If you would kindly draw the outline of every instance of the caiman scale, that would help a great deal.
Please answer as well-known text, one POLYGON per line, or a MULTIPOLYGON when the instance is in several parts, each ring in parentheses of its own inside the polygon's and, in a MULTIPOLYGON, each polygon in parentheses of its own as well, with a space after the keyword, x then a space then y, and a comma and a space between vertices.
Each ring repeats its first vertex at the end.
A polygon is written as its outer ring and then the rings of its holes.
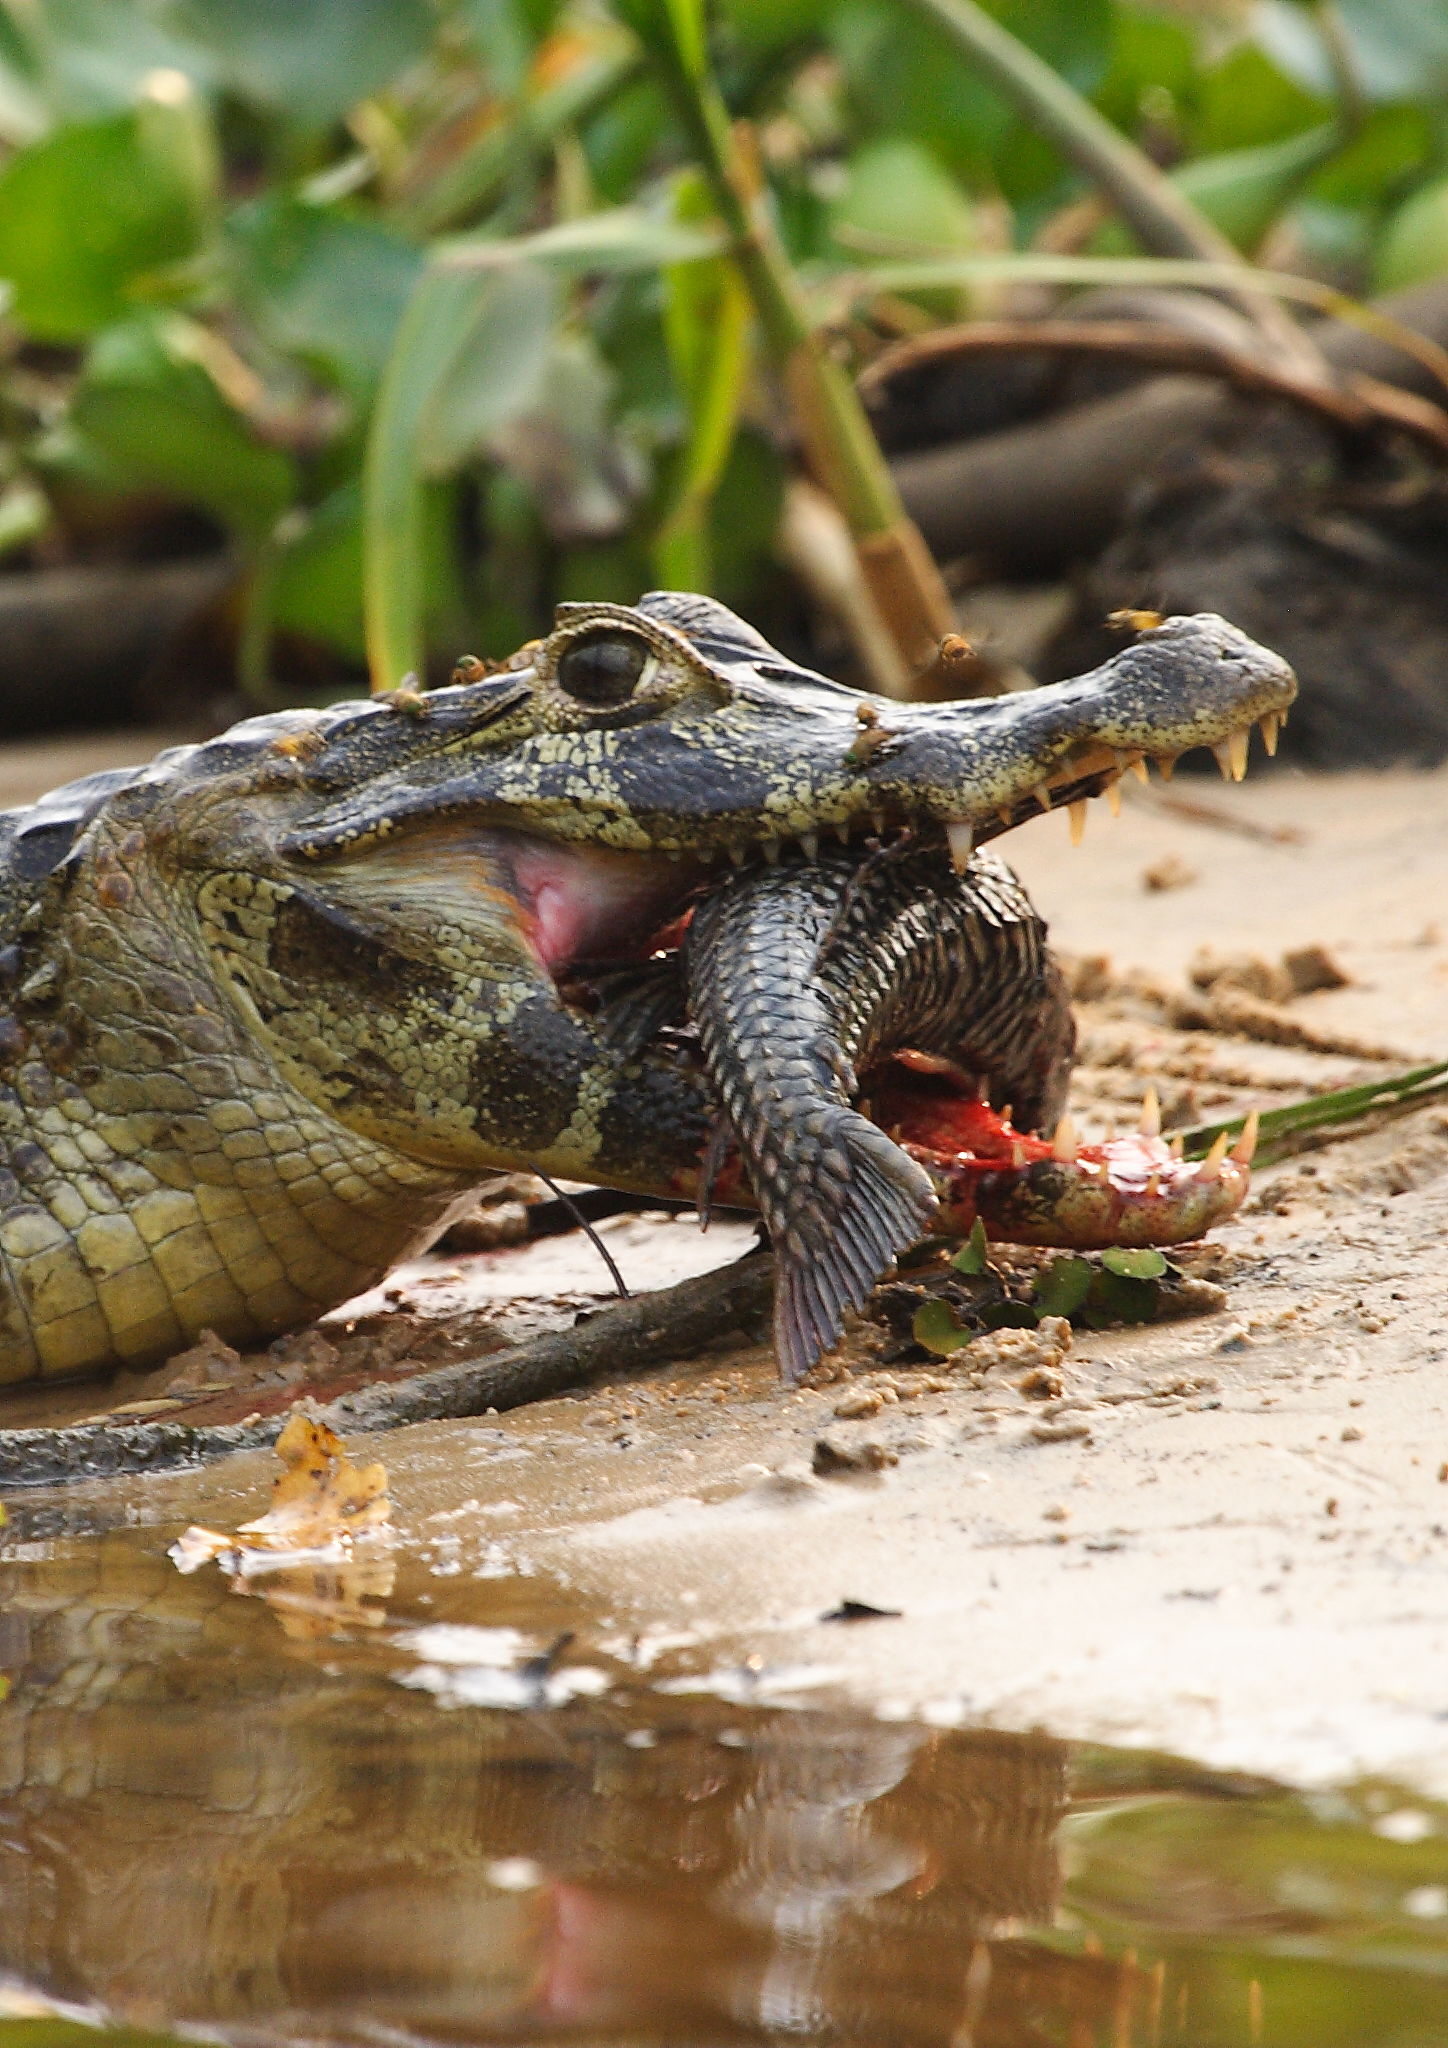
POLYGON ((637 606, 563 605, 550 637, 439 691, 259 718, 136 770, 90 776, 0 821, 0 1382, 164 1359, 209 1326, 234 1344, 261 1342, 347 1299, 428 1238, 489 1171, 521 1166, 646 1192, 693 1196, 719 1108, 698 1047, 669 1029, 641 1033, 627 969, 678 946, 684 914, 734 871, 817 857, 821 833, 866 850, 906 838, 950 875, 968 868, 971 847, 1053 803, 1083 802, 1133 766, 1207 744, 1237 773, 1254 720, 1274 731, 1296 688, 1282 661, 1215 617, 1167 620, 1092 674, 1005 699, 914 706, 863 696, 792 664, 731 613, 702 598, 654 593, 637 606))

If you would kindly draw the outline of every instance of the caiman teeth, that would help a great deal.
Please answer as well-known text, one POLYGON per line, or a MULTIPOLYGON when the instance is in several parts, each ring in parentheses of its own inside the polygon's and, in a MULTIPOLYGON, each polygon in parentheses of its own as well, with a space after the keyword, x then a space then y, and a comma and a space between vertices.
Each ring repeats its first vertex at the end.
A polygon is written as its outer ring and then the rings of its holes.
POLYGON ((1119 778, 1105 786, 1104 794, 1113 817, 1119 819, 1121 812, 1122 796, 1119 778))
POLYGON ((817 858, 819 849, 819 836, 816 831, 810 830, 799 835, 799 843, 807 859, 813 861, 817 858))
POLYGON ((1149 784, 1149 772, 1144 754, 1137 754, 1132 756, 1127 764, 1130 770, 1143 785, 1149 784))
POLYGON ((1052 1139, 1052 1155, 1060 1163, 1073 1163, 1078 1156, 1079 1144, 1077 1129, 1071 1117, 1067 1115, 1060 1119, 1052 1139))
POLYGON ((1185 1143, 1184 1136, 1179 1133, 1172 1137, 1169 1143, 1169 1149, 1173 1159, 1180 1160, 1184 1159, 1185 1143))
POLYGON ((1163 782, 1170 782, 1172 778, 1179 755, 1175 754, 1168 754, 1154 757, 1157 768, 1163 782))
POLYGON ((746 864, 747 856, 746 849, 736 843, 730 842, 726 849, 729 860, 737 868, 742 868, 746 864))
POLYGON ((1033 793, 1042 811, 1049 811, 1052 807, 1052 796, 1049 784, 1043 780, 1036 784, 1033 793))
POLYGON ((886 819, 884 811, 877 809, 870 812, 871 822, 876 836, 883 839, 886 831, 886 819))
POLYGON ((1241 728, 1213 746, 1212 750, 1224 780, 1241 781, 1247 772, 1250 728, 1241 728))
POLYGON ((1238 1165, 1249 1166, 1254 1156, 1258 1141, 1260 1119, 1258 1111, 1253 1110, 1246 1118, 1236 1145, 1232 1147, 1230 1156, 1238 1165))
POLYGON ((1068 807, 1070 838, 1073 846, 1078 846, 1083 842, 1087 821, 1088 803, 1084 797, 1070 803, 1068 807))
POLYGON ((1283 721, 1282 715, 1273 710, 1263 714, 1258 722, 1266 751, 1269 757, 1275 756, 1277 750, 1280 728, 1283 721))
POLYGON ((969 865, 974 849, 974 832, 971 823, 965 820, 947 820, 946 831, 952 864, 956 873, 963 873, 969 865))
POLYGON ((765 860, 770 864, 778 864, 781 856, 781 842, 774 838, 767 838, 761 842, 761 849, 765 860))
POLYGON ((1141 1135, 1154 1138, 1160 1135, 1161 1121, 1159 1098, 1154 1084, 1149 1084, 1144 1092, 1138 1126, 1141 1135))

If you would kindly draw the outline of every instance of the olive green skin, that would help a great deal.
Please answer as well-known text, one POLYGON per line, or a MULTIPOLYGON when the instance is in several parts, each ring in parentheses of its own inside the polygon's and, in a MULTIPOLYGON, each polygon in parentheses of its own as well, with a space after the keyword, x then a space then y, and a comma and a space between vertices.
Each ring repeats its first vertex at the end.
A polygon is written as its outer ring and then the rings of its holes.
POLYGON ((1219 619, 1169 621, 1092 675, 1006 700, 925 706, 864 697, 791 664, 727 611, 705 599, 655 593, 638 607, 563 606, 555 632, 495 673, 442 690, 256 719, 134 772, 87 778, 0 824, 0 1382, 153 1363, 210 1329, 238 1345, 261 1342, 349 1298, 426 1240, 490 1170, 518 1165, 651 1192, 689 1195, 715 1108, 706 1080, 668 1037, 638 1050, 542 965, 502 847, 571 848, 603 862, 662 919, 707 884, 713 864, 774 856, 783 842, 972 821, 982 837, 1035 810, 1042 781, 1099 789, 1101 748, 1162 755, 1213 742, 1292 701, 1291 671, 1219 619), (645 643, 643 674, 623 703, 581 704, 558 680, 571 647, 606 627, 645 643))

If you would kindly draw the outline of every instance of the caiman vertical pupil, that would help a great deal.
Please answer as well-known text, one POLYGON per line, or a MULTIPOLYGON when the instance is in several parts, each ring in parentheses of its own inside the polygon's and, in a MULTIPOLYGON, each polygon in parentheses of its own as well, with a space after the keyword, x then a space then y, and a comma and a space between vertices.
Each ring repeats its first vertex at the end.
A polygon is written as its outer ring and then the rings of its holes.
POLYGON ((559 659, 556 673, 559 686, 568 694, 586 705, 603 708, 621 705, 631 697, 649 660, 650 646, 639 636, 614 630, 603 630, 583 636, 572 643, 559 659))

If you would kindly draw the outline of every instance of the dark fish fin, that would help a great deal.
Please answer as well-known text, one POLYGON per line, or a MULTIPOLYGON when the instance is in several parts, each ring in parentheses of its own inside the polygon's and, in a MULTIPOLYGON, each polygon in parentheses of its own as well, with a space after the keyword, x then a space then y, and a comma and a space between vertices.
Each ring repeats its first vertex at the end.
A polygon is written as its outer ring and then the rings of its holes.
POLYGON ((841 1339, 846 1309, 860 1309, 885 1271, 925 1233, 938 1201, 927 1173, 881 1130, 853 1109, 832 1106, 818 1130, 835 1170, 810 1176, 792 1188, 793 1201, 769 1218, 777 1265, 774 1332, 780 1370, 787 1383, 796 1383, 841 1339), (789 1208, 798 1206, 808 1231, 794 1228, 789 1208))

